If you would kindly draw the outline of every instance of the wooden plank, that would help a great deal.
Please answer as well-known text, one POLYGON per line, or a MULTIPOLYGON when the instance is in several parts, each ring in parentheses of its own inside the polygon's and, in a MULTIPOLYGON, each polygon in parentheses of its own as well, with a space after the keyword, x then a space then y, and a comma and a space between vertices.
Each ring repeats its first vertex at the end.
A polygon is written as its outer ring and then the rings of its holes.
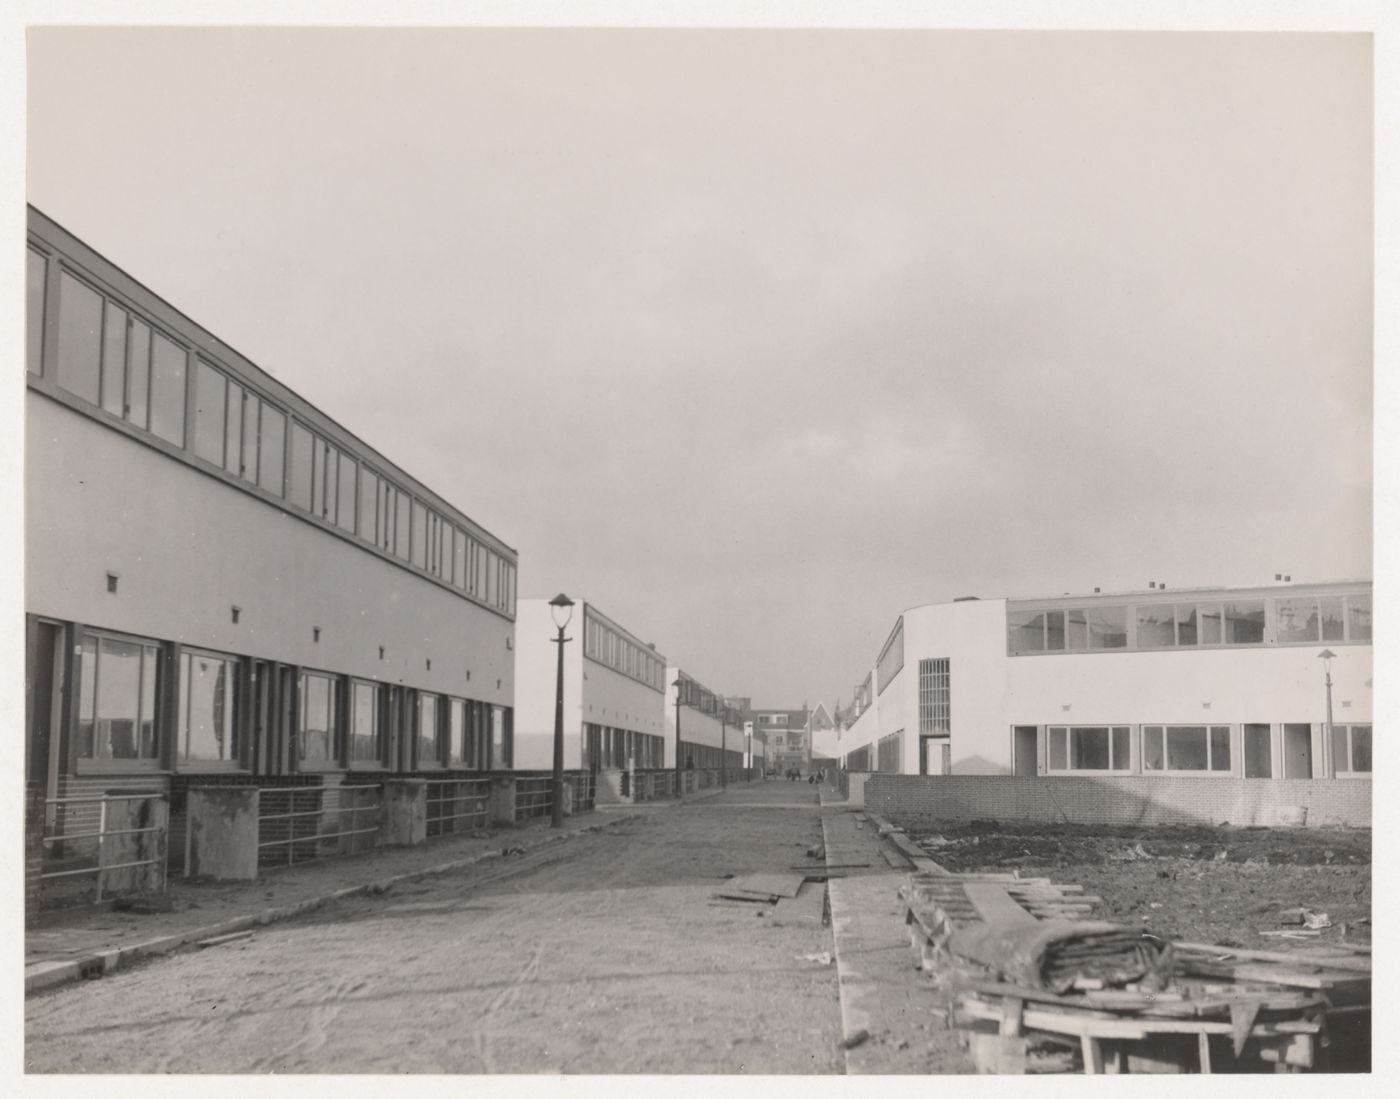
POLYGON ((999 1032, 1002 1037, 1020 1037, 1022 1030, 1022 1018, 1024 1011, 1024 1001, 1017 997, 1008 996, 1003 998, 999 1032))
MULTIPOLYGON (((1086 1035, 1102 1038, 1143 1038, 1150 1034, 1209 1034, 1232 1035, 1233 1027, 1229 1021, 1162 1019, 1139 1016, 1125 1018, 1080 1011, 1058 1011, 1027 1006, 1022 1016, 1023 1028, 1077 1036, 1086 1035)), ((1306 1020, 1288 1020, 1279 1022, 1256 1023, 1251 1032, 1251 1037, 1314 1036, 1322 1030, 1322 1023, 1306 1020)), ((972 1017, 1000 1023, 1001 1007, 974 999, 959 999, 958 1010, 972 1017)))
POLYGON ((968 883, 965 888, 966 895, 986 923, 1008 926, 1035 922, 1035 918, 1013 899, 999 885, 990 883, 968 883))
POLYGON ((1081 1044, 1085 1075, 1097 1075, 1104 1074, 1104 1065, 1101 1045, 1098 1039, 1084 1033, 1081 1037, 1081 1044))
POLYGON ((764 894, 782 897, 796 897, 803 880, 803 875, 796 873, 775 873, 752 874, 733 879, 730 883, 731 888, 744 892, 764 894))
POLYGON ((1328 958, 1304 951, 1280 952, 1249 950, 1211 944, 1188 942, 1173 942, 1173 950, 1207 954, 1214 958, 1225 956, 1237 957, 1251 960, 1279 962, 1294 966, 1303 965, 1344 970, 1353 972, 1370 973, 1372 967, 1369 961, 1359 958, 1344 957, 1328 958))

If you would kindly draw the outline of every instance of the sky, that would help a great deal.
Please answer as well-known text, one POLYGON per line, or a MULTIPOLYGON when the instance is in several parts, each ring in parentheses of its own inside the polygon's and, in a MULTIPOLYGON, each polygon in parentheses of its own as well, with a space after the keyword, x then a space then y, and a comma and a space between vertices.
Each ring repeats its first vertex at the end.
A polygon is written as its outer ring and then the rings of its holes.
POLYGON ((522 596, 581 595, 713 689, 774 707, 850 700, 902 609, 961 596, 1029 596, 1122 589, 1372 577, 1373 67, 1369 35, 888 30, 66 29, 28 31, 27 199, 518 550, 522 596))

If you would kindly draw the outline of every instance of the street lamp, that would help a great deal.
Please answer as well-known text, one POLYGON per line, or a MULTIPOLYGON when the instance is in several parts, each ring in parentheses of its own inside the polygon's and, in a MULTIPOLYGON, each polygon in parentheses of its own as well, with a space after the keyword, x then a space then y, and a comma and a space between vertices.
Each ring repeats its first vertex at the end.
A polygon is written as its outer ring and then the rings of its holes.
POLYGON ((727 707, 721 702, 718 708, 721 724, 722 741, 721 750, 721 788, 727 788, 727 772, 726 729, 727 707))
POLYGON ((681 796, 682 792, 681 730, 681 713, 682 689, 685 683, 679 675, 672 685, 676 690, 675 703, 675 772, 676 796, 681 796))
POLYGON ((554 739, 551 828, 561 828, 563 824, 564 783, 563 766, 564 749, 563 742, 564 686, 564 645, 569 639, 565 637, 565 630, 571 619, 574 603, 563 592, 550 601, 551 613, 557 629, 557 636, 554 642, 558 645, 554 739))
POLYGON ((1332 760, 1332 731, 1333 721, 1332 698, 1332 679, 1330 673, 1330 662, 1337 655, 1329 649, 1325 649, 1317 656, 1324 661, 1325 673, 1326 705, 1326 735, 1324 745, 1324 760, 1332 760))

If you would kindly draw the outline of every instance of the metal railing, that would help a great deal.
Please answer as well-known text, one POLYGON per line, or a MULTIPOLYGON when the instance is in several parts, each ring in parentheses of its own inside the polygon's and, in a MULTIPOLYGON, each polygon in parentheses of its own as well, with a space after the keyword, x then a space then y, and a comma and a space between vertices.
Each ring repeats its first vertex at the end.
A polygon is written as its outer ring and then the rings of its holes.
POLYGON ((553 806, 552 785, 552 776, 522 775, 518 774, 515 781, 515 808, 514 817, 516 821, 551 815, 553 806))
POLYGON ((597 776, 590 772, 574 773, 570 778, 574 785, 574 812, 588 812, 594 810, 596 806, 597 776))
POLYGON ((484 830, 488 825, 488 806, 491 784, 490 778, 431 780, 427 782, 426 818, 428 838, 459 833, 484 830))
POLYGON ((109 827, 110 807, 113 803, 139 801, 169 805, 164 792, 94 795, 90 794, 45 799, 45 830, 42 837, 44 866, 65 865, 67 869, 41 869, 40 883, 96 874, 94 901, 101 902, 104 890, 104 876, 114 871, 149 866, 160 866, 159 885, 164 890, 167 824, 163 822, 139 827, 109 827), (115 836, 157 835, 156 853, 150 857, 111 863, 105 860, 115 836), (83 830, 68 830, 70 825, 83 830))
POLYGON ((379 784, 259 788, 259 866, 277 866, 360 853, 379 846, 382 841, 382 788, 379 784), (326 794, 335 793, 334 806, 326 806, 326 794), (285 860, 276 848, 285 848, 285 860))

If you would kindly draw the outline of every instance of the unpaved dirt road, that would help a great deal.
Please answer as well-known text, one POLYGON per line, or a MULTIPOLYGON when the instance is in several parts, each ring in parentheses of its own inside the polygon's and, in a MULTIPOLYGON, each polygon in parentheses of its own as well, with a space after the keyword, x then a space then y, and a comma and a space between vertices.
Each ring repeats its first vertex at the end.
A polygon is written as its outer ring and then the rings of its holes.
POLYGON ((260 929, 252 938, 165 958, 130 971, 31 998, 26 1005, 26 1066, 33 1072, 840 1073, 843 1069, 836 967, 801 958, 833 949, 830 929, 815 920, 781 920, 750 905, 720 906, 711 900, 729 874, 788 870, 822 839, 816 795, 806 784, 767 783, 684 805, 646 810, 640 818, 558 845, 325 908, 303 919, 260 929))

